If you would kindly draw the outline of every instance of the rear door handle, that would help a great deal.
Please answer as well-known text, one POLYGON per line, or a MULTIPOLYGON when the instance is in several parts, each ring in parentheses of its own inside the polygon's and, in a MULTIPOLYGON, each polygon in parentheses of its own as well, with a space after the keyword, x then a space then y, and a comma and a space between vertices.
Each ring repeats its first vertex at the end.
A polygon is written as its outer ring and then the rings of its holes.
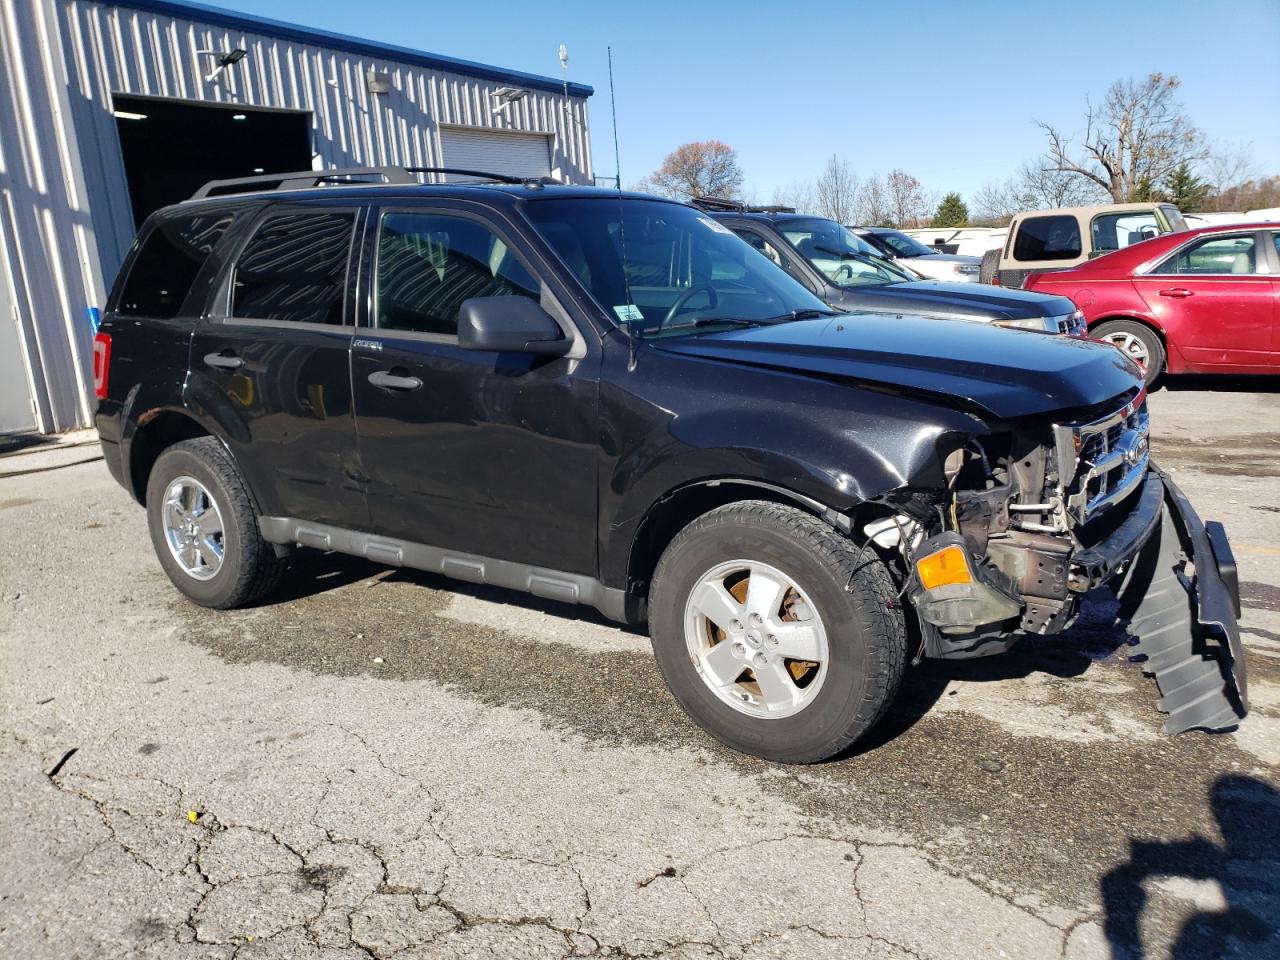
POLYGON ((1157 291, 1160 296, 1165 297, 1178 299, 1190 297, 1193 295, 1192 291, 1182 288, 1170 288, 1157 291))
POLYGON ((402 391, 410 391, 419 389, 422 385, 422 380, 412 376, 398 375, 386 370, 369 373, 368 382, 375 386, 387 389, 402 391))
POLYGON ((205 355, 203 359, 205 364, 211 367, 232 370, 240 368, 244 363, 243 359, 228 352, 220 353, 214 352, 205 355))

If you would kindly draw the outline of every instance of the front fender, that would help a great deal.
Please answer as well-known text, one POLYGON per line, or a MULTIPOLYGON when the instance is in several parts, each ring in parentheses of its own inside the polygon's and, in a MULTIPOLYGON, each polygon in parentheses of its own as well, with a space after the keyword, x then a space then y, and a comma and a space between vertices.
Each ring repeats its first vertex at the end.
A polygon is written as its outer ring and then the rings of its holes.
POLYGON ((790 399, 751 397, 731 406, 718 404, 677 414, 667 405, 659 429, 651 429, 642 441, 622 451, 602 484, 599 525, 601 577, 607 584, 625 584, 630 554, 643 521, 655 504, 692 485, 735 482, 761 486, 793 500, 836 523, 851 509, 905 488, 940 488, 945 485, 938 450, 950 435, 974 436, 988 431, 975 418, 902 396, 876 395, 874 408, 859 410, 851 401, 866 393, 832 383, 807 381, 815 396, 829 397, 831 404, 807 402, 803 393, 790 399))

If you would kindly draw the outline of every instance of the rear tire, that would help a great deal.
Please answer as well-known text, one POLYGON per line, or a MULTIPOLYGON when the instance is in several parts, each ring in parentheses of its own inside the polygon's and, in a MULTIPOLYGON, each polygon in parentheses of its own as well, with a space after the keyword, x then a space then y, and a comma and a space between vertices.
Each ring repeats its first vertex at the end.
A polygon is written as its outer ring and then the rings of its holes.
POLYGON ((1145 385, 1151 386, 1164 371, 1167 359, 1165 350, 1157 333, 1143 323, 1127 320, 1110 320, 1097 325, 1088 333, 1092 338, 1111 342, 1143 368, 1145 385))
POLYGON ((247 605, 263 596, 276 585, 286 565, 261 536, 253 503, 246 485, 230 454, 215 437, 202 437, 174 444, 159 455, 149 475, 146 498, 149 530, 159 561, 173 584, 190 599, 203 606, 224 609, 247 605))
POLYGON ((979 275, 980 283, 991 284, 995 282, 995 278, 1002 252, 999 247, 985 252, 982 258, 979 275))
POLYGON ((691 717, 711 735, 736 750, 774 761, 805 764, 824 760, 848 748, 878 722, 898 692, 906 657, 905 623, 888 570, 872 550, 863 551, 818 518, 795 508, 764 501, 744 501, 717 508, 694 521, 673 540, 656 567, 650 596, 649 621, 657 661, 671 693, 691 717))

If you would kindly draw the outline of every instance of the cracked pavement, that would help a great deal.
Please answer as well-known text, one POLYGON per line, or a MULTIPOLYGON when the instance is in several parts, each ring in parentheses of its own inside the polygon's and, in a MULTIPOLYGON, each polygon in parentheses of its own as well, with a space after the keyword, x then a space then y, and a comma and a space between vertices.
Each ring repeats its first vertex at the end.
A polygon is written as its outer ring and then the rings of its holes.
POLYGON ((154 561, 142 513, 94 462, 0 480, 0 955, 30 958, 558 958, 598 956, 692 958, 1167 958, 1280 956, 1280 508, 1280 436, 1273 432, 1277 393, 1176 387, 1153 395, 1154 449, 1204 515, 1225 520, 1240 559, 1254 714, 1235 735, 1161 735, 1154 686, 1126 659, 1102 598, 1065 637, 1026 642, 1009 655, 969 664, 927 664, 911 672, 900 701, 880 728, 849 757, 811 768, 784 768, 728 752, 693 728, 665 694, 643 634, 617 628, 584 610, 337 557, 306 557, 281 593, 255 609, 218 614, 180 600, 154 561))

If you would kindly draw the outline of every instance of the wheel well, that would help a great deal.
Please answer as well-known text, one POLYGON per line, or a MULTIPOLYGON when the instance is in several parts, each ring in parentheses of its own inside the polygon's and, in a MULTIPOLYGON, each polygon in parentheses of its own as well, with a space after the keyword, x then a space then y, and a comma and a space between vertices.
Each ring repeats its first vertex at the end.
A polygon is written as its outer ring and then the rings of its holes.
POLYGON ((762 500, 799 508, 817 514, 816 503, 806 503, 804 498, 781 490, 740 481, 726 480, 710 483, 696 483, 671 491, 654 504, 641 522, 630 551, 628 566, 627 590, 643 597, 647 596, 652 575, 664 551, 679 532, 699 517, 719 507, 739 501, 762 500))
POLYGON ((135 499, 145 506, 147 487, 150 473, 157 459, 165 449, 181 441, 209 435, 208 431, 195 420, 187 415, 173 411, 163 411, 138 428, 132 440, 130 451, 130 481, 135 499))
POLYGON ((1122 321, 1135 323, 1145 327, 1155 333, 1161 342, 1162 346, 1167 347, 1167 343, 1164 332, 1160 328, 1143 318, 1126 315, 1110 315, 1098 319, 1090 325, 1090 332, 1108 322, 1122 321))

